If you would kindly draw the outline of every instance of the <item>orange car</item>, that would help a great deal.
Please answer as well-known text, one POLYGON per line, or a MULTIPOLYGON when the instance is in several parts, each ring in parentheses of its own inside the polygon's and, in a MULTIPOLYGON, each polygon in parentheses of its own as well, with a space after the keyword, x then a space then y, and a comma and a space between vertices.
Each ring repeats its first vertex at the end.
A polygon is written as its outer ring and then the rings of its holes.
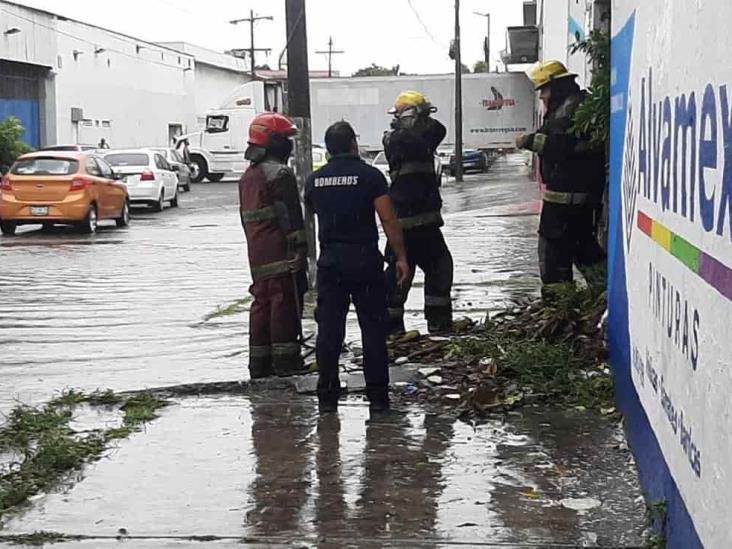
POLYGON ((129 199, 126 186, 117 180, 117 176, 107 162, 95 155, 83 152, 40 151, 21 156, 13 165, 0 184, 0 229, 3 235, 14 235, 17 225, 28 224, 73 224, 85 233, 95 233, 99 219, 114 219, 119 228, 129 225, 129 199))

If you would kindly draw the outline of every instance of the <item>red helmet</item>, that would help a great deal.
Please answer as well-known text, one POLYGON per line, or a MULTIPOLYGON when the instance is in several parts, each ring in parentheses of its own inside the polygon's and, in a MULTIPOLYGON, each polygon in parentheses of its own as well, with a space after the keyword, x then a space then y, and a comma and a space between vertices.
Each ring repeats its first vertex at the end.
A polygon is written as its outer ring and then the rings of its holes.
POLYGON ((277 136, 289 138, 297 134, 297 128, 294 122, 284 115, 277 113, 266 112, 255 117, 250 126, 249 131, 249 144, 259 146, 266 148, 271 145, 272 136, 277 136))

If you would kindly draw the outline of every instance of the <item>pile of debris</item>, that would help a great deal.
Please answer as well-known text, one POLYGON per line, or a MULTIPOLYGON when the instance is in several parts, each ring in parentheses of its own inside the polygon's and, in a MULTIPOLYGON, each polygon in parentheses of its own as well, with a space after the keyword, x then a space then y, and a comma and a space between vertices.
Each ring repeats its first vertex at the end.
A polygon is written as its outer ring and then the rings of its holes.
POLYGON ((390 352, 394 364, 417 369, 417 381, 410 383, 395 383, 397 400, 447 406, 462 416, 477 416, 508 410, 528 401, 545 399, 559 405, 596 409, 608 414, 614 412, 612 405, 613 392, 611 374, 606 362, 607 358, 603 320, 606 309, 606 295, 593 289, 567 290, 550 302, 538 299, 520 302, 492 316, 480 324, 461 322, 456 333, 448 336, 424 336, 416 332, 410 332, 390 341, 390 352))

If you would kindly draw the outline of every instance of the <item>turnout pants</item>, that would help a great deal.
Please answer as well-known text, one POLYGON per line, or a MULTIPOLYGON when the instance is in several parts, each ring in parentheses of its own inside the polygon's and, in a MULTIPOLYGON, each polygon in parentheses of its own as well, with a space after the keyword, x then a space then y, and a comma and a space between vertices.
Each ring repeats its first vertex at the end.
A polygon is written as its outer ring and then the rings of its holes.
MULTIPOLYGON (((297 289, 291 274, 254 282, 249 290, 254 297, 250 312, 249 366, 252 379, 275 375, 284 376, 302 372, 303 364, 299 339, 302 308, 303 287, 298 283, 297 289), (295 291, 300 295, 296 300, 295 291)), ((304 273, 298 273, 298 279, 305 277, 304 273)))
POLYGON ((425 304, 425 315, 430 333, 452 330, 452 312, 451 291, 453 280, 453 260, 439 226, 429 226, 405 230, 404 234, 408 260, 412 271, 412 277, 401 286, 397 285, 396 257, 390 247, 387 247, 386 256, 388 262, 387 279, 389 326, 390 333, 404 332, 404 307, 412 284, 415 267, 419 267, 424 272, 425 278, 424 300, 425 304))
POLYGON ((368 398, 372 402, 383 402, 388 400, 389 371, 386 341, 387 331, 387 317, 386 294, 383 267, 383 258, 378 250, 351 249, 345 245, 339 249, 324 250, 319 261, 317 277, 318 292, 316 318, 318 325, 316 351, 319 374, 318 391, 320 400, 335 401, 340 394, 339 360, 345 336, 346 317, 352 300, 355 307, 362 335, 364 373, 368 398))
POLYGON ((544 201, 539 231, 539 258, 541 277, 546 290, 550 290, 552 285, 559 285, 573 282, 573 264, 577 267, 590 285, 604 284, 606 276, 606 255, 597 241, 595 230, 595 216, 596 208, 590 204, 570 205, 553 203, 544 201))

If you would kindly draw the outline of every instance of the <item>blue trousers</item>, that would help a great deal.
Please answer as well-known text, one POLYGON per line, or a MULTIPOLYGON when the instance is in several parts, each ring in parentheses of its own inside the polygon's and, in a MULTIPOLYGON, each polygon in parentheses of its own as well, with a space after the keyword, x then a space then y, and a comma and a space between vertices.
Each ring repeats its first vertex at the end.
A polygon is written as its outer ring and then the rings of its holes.
POLYGON ((377 249, 364 249, 351 246, 331 247, 323 249, 318 264, 317 284, 318 292, 316 317, 318 324, 316 350, 319 373, 318 393, 321 398, 336 399, 340 393, 339 360, 345 336, 346 318, 352 300, 355 306, 362 335, 364 370, 367 393, 370 401, 387 399, 389 379, 387 345, 388 319, 385 276, 383 270, 383 258, 377 249))

